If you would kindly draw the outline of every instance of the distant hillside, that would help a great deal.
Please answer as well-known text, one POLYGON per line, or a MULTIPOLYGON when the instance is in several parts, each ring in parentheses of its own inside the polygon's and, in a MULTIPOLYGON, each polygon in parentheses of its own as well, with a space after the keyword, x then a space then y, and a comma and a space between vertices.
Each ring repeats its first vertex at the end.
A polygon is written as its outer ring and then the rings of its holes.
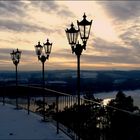
MULTIPOLYGON (((140 89, 140 71, 136 70, 130 71, 117 71, 115 70, 95 71, 81 70, 81 91, 84 92, 94 92, 109 91, 122 89, 123 90, 136 89, 140 89)), ((47 87, 53 89, 74 94, 76 92, 77 76, 77 71, 75 70, 52 70, 48 71, 45 71, 45 82, 47 87)), ((18 83, 22 85, 36 85, 41 86, 42 84, 42 71, 18 71, 18 83)), ((0 71, 0 84, 1 86, 6 85, 14 85, 15 83, 15 72, 13 71, 0 71)))

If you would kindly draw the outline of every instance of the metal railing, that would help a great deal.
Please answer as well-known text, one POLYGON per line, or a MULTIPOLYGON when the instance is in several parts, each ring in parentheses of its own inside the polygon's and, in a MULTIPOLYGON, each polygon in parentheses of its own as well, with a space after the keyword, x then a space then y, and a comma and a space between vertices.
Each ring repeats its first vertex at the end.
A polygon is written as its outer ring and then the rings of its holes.
POLYGON ((139 108, 135 109, 135 112, 128 109, 119 108, 109 105, 104 105, 101 99, 90 98, 86 98, 80 97, 80 108, 77 104, 78 100, 76 95, 71 95, 53 90, 47 88, 43 89, 39 87, 25 86, 18 86, 18 88, 12 87, 6 87, 1 90, 1 100, 3 104, 8 103, 16 105, 16 99, 18 99, 18 109, 25 108, 30 115, 30 111, 37 113, 42 116, 45 114, 46 121, 50 121, 56 125, 56 130, 58 134, 60 130, 64 132, 74 140, 78 139, 89 140, 93 139, 96 140, 130 140, 139 139, 140 137, 139 133, 140 129, 140 117, 139 108), (45 96, 45 111, 44 113, 43 106, 44 102, 43 101, 43 96, 45 96))

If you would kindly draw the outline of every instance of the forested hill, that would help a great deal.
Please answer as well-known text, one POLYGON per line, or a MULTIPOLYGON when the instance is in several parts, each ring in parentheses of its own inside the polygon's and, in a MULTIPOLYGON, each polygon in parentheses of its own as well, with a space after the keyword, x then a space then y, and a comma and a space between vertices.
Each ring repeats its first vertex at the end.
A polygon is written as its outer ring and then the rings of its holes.
MULTIPOLYGON (((93 71, 81 70, 81 90, 82 92, 86 91, 97 92, 105 91, 120 90, 120 89, 125 90, 129 90, 140 89, 140 71, 136 70, 130 71, 119 71, 114 70, 98 71, 93 71)), ((50 71, 45 71, 45 82, 47 87, 57 90, 61 90, 67 92, 73 93, 76 91, 77 77, 77 71, 73 70, 54 70, 50 71)), ((42 71, 18 71, 18 83, 22 85, 36 85, 41 86, 42 82, 42 71)), ((13 71, 0 71, 0 84, 1 86, 6 85, 15 84, 15 72, 13 71)))

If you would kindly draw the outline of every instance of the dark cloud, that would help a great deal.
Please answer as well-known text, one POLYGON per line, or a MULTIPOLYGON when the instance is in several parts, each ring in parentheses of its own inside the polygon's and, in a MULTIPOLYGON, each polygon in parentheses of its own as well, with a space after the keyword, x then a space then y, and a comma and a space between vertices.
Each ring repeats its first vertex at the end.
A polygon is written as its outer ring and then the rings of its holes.
POLYGON ((10 54, 11 53, 11 49, 7 48, 0 48, 0 53, 6 54, 10 54))
POLYGON ((51 33, 49 32, 54 32, 54 30, 49 29, 39 26, 30 24, 26 22, 15 21, 13 20, 3 19, 5 20, 1 19, 0 20, 0 27, 1 31, 2 29, 6 30, 4 29, 20 32, 39 32, 37 31, 46 32, 44 33, 48 32, 51 33))
MULTIPOLYGON (((87 47, 87 50, 82 52, 81 59, 81 65, 84 64, 104 64, 108 65, 115 64, 140 64, 140 57, 139 53, 138 48, 129 48, 125 47, 120 44, 109 42, 104 40, 100 38, 97 38, 93 40, 93 42, 88 46, 94 46, 92 47, 87 47), (98 56, 97 54, 96 56, 96 52, 99 52, 98 56), (95 51, 95 56, 94 54, 95 51), (93 51, 93 55, 92 53, 93 51)), ((71 53, 70 47, 69 49, 65 49, 57 51, 52 53, 51 56, 54 57, 59 58, 57 59, 66 58, 68 61, 68 63, 72 63, 71 62, 76 64, 77 60, 76 55, 71 53)))
POLYGON ((91 48, 90 47, 91 51, 95 51, 99 52, 104 55, 103 55, 91 56, 93 55, 87 56, 85 57, 85 61, 90 61, 92 56, 92 58, 94 63, 95 60, 95 63, 111 63, 116 64, 114 63, 121 64, 140 64, 140 53, 139 55, 140 49, 140 43, 139 39, 140 33, 140 1, 100 1, 99 3, 103 6, 104 10, 105 10, 111 15, 114 20, 114 26, 118 31, 119 37, 122 41, 122 44, 116 43, 111 43, 106 41, 99 38, 95 39, 94 40, 93 44, 90 45, 95 46, 95 49, 91 48), (106 55, 105 56, 104 53, 105 52, 106 55), (126 23, 126 27, 125 25, 126 23))
POLYGON ((109 55, 118 56, 122 55, 122 51, 124 54, 124 52, 128 54, 131 53, 131 49, 129 48, 124 47, 119 44, 114 42, 115 43, 109 42, 100 38, 96 38, 92 41, 94 42, 91 42, 90 46, 94 46, 89 48, 88 48, 90 52, 92 52, 96 51, 102 53, 102 54, 107 53, 109 55))
POLYGON ((114 17, 112 18, 115 18, 119 20, 126 20, 131 19, 135 17, 139 17, 140 15, 140 1, 131 1, 128 0, 124 1, 105 1, 107 2, 101 1, 99 2, 105 9, 110 14, 114 17))
POLYGON ((10 53, 13 51, 9 49, 4 48, 6 49, 3 48, 0 48, 0 60, 2 61, 6 61, 11 60, 11 58, 10 53))
POLYGON ((12 15, 13 19, 16 15, 21 16, 25 16, 25 13, 26 9, 25 9, 27 5, 27 4, 24 3, 20 1, 0 1, 0 15, 3 16, 1 15, 6 16, 10 16, 11 17, 12 15))
MULTIPOLYGON (((81 66, 86 68, 85 64, 90 64, 90 66, 96 64, 104 64, 108 66, 112 66, 110 65, 115 64, 113 65, 118 64, 139 64, 140 62, 139 56, 137 56, 138 52, 136 51, 132 51, 131 49, 125 48, 122 47, 115 44, 110 43, 99 38, 94 41, 94 46, 97 46, 93 48, 87 48, 87 49, 81 56, 81 66), (106 53, 109 55, 101 55, 103 54, 96 56, 98 55, 90 54, 86 53, 86 51, 98 51, 102 53, 106 53)), ((75 54, 72 54, 70 49, 64 49, 57 51, 58 52, 53 51, 50 56, 50 59, 47 63, 47 68, 51 69, 56 69, 57 65, 59 69, 64 68, 71 68, 76 67, 76 65, 77 59, 75 54), (52 60, 53 58, 57 58, 58 61, 54 62, 51 62, 51 58, 52 60), (67 61, 62 63, 59 59, 61 60, 62 58, 62 61, 64 57, 65 59, 66 57, 67 61), (76 64, 73 66, 71 66, 71 64, 76 64)), ((34 50, 20 50, 22 51, 21 62, 20 66, 25 65, 27 65, 28 69, 32 69, 30 66, 31 62, 38 70, 38 66, 40 69, 40 63, 39 63, 36 55, 34 50)), ((12 49, 6 49, 0 48, 0 60, 5 61, 11 61, 10 54, 12 51, 12 49)))
POLYGON ((62 56, 64 58, 68 58, 69 60, 73 58, 74 58, 75 54, 73 54, 71 53, 71 49, 70 48, 68 49, 59 49, 59 51, 51 53, 53 54, 50 54, 59 59, 60 58, 61 60, 62 56))
POLYGON ((31 1, 31 4, 38 8, 39 8, 43 11, 47 13, 55 13, 57 15, 67 17, 74 17, 74 15, 68 8, 68 7, 57 4, 57 1, 51 0, 53 1, 31 1))
POLYGON ((130 55, 122 55, 118 57, 112 56, 114 55, 110 56, 100 56, 86 55, 86 53, 83 59, 83 62, 93 64, 102 64, 100 63, 109 64, 113 64, 111 63, 116 64, 114 63, 119 64, 140 64, 140 60, 139 60, 132 56, 130 58, 130 55))
POLYGON ((140 46, 140 39, 139 41, 140 33, 140 23, 139 25, 140 20, 139 22, 135 22, 135 21, 134 19, 134 23, 129 27, 125 30, 124 29, 123 33, 121 33, 119 37, 123 40, 126 45, 132 46, 136 48, 140 46))
MULTIPOLYGON (((75 63, 76 62, 76 58, 75 56, 71 54, 66 50, 64 49, 65 50, 60 50, 56 52, 54 51, 52 51, 52 53, 50 55, 49 61, 48 59, 45 65, 46 68, 44 69, 60 69, 72 67, 71 66, 70 67, 71 63, 75 63), (68 60, 67 62, 62 62, 58 60, 60 60, 64 61, 63 60, 63 58, 67 58, 68 60), (56 62, 52 61, 54 62, 50 61, 54 58, 57 58, 57 61, 56 62), (75 60, 75 61, 73 61, 73 57, 75 60)), ((21 62, 23 62, 24 62, 24 67, 22 69, 26 69, 25 67, 28 67, 28 69, 35 70, 40 69, 41 69, 41 63, 42 62, 38 61, 37 55, 36 57, 35 51, 25 50, 23 50, 22 53, 22 57, 21 62), (33 68, 34 66, 34 69, 33 68)), ((23 64, 21 63, 21 67, 23 64)))
POLYGON ((32 32, 41 31, 45 32, 48 31, 47 29, 43 27, 39 27, 35 25, 28 24, 28 21, 24 21, 24 23, 22 19, 24 16, 27 16, 26 13, 28 5, 28 4, 23 2, 19 0, 20 1, 0 1, 0 13, 1 17, 0 22, 0 29, 6 29, 15 31, 19 32, 23 31, 27 32, 34 31, 32 32), (9 19, 12 18, 12 20, 9 19), (19 18, 16 17, 18 16, 19 18), (2 18, 3 17, 5 18, 2 18))
MULTIPOLYGON (((1 53, 0 57, 2 55, 10 56, 10 54, 13 50, 12 48, 0 48, 0 55, 1 53)), ((23 50, 19 49, 21 50, 23 55, 27 55, 32 56, 35 52, 36 51, 28 50, 23 50)), ((14 49, 14 51, 15 50, 17 49, 14 49)))
MULTIPOLYGON (((19 60, 23 63, 24 62, 25 64, 26 62, 28 66, 29 65, 37 62, 38 61, 37 57, 35 53, 35 51, 27 50, 18 49, 21 51, 22 51, 21 56, 21 60, 19 60), (35 61, 33 63, 33 59, 37 61, 35 61)), ((16 48, 12 49, 13 48, 9 49, 11 48, 7 49, 9 48, 0 48, 0 60, 3 61, 11 61, 12 62, 10 54, 13 50, 16 50, 16 48)))
MULTIPOLYGON (((21 58, 19 66, 19 69, 24 70, 36 70, 40 69, 40 63, 38 63, 38 60, 36 54, 35 56, 35 51, 25 50, 18 49, 22 51, 21 58)), ((14 49, 7 48, 0 48, 0 70, 8 70, 12 69, 12 71, 14 66, 12 61, 11 58, 10 54, 13 50, 14 49)), ((15 50, 16 50, 15 48, 14 51, 15 50)))
POLYGON ((27 43, 31 43, 32 42, 26 39, 23 39, 11 37, 7 37, 9 38, 1 39, 0 37, 0 42, 4 42, 8 43, 13 44, 16 42, 16 43, 19 42, 23 42, 29 44, 27 43))
POLYGON ((113 63, 117 63, 122 64, 120 63, 131 64, 138 64, 140 63, 140 59, 139 50, 138 52, 137 48, 126 48, 122 46, 119 44, 108 42, 100 38, 95 38, 93 44, 91 45, 95 47, 87 48, 89 52, 100 52, 100 55, 95 55, 95 56, 91 54, 90 55, 85 53, 83 56, 83 60, 86 64, 86 62, 91 63, 108 63, 109 64, 113 63))
MULTIPOLYGON (((46 28, 43 26, 39 26, 35 24, 37 23, 28 23, 28 17, 29 19, 28 11, 33 10, 41 10, 46 12, 46 14, 49 13, 54 13, 60 16, 60 17, 64 16, 66 17, 73 16, 73 14, 69 11, 67 7, 58 5, 56 1, 28 1, 31 3, 26 3, 23 1, 0 1, 0 13, 1 17, 0 22, 0 29, 6 29, 19 32, 36 32, 40 31, 46 33, 54 33, 54 32, 62 35, 63 34, 61 30, 59 29, 52 29, 46 28), (23 22, 23 18, 26 18, 27 20, 24 20, 23 22)), ((50 20, 52 19, 47 19, 50 20)))
MULTIPOLYGON (((140 59, 139 50, 138 52, 137 48, 128 48, 124 47, 120 44, 109 42, 104 40, 100 38, 96 38, 89 46, 95 46, 93 47, 87 47, 87 50, 82 52, 81 59, 81 65, 84 64, 104 64, 108 65, 115 64, 140 64, 140 59), (96 52, 99 52, 98 56, 97 54, 96 56, 96 52), (95 52, 95 56, 94 53, 91 52, 95 52)), ((63 58, 67 58, 68 62, 68 63, 72 63, 71 62, 76 64, 77 60, 77 59, 75 55, 76 54, 72 54, 70 49, 65 49, 61 50, 57 51, 59 52, 54 52, 50 55, 53 57, 55 57, 59 59, 63 58)))

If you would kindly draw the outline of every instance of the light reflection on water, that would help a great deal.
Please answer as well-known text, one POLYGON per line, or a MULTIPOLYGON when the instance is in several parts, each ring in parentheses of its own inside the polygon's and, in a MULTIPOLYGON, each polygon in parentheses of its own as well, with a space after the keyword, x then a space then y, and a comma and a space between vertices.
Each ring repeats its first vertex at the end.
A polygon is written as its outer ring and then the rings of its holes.
MULTIPOLYGON (((123 93, 127 96, 131 96, 132 97, 134 101, 134 105, 139 107, 140 109, 140 90, 130 90, 128 91, 123 91, 123 93)), ((115 91, 111 92, 105 92, 94 94, 95 99, 96 98, 100 98, 105 100, 106 101, 110 99, 111 99, 115 98, 117 93, 118 93, 118 91, 115 91)))
POLYGON ((114 98, 107 98, 103 100, 103 105, 107 105, 109 101, 112 101, 110 100, 114 98))
MULTIPOLYGON (((111 92, 105 92, 94 94, 95 99, 96 98, 103 99, 103 104, 106 105, 107 105, 107 104, 111 99, 115 98, 116 95, 118 91, 115 91, 111 92)), ((77 104, 77 102, 75 97, 73 97, 71 101, 71 99, 68 99, 64 97, 59 97, 59 110, 63 110, 67 105, 69 107, 75 104, 76 102, 77 104)), ((138 106, 140 109, 140 90, 134 90, 132 91, 123 91, 123 92, 126 96, 130 96, 132 97, 134 101, 134 105, 138 106)), ((32 97, 30 101, 30 109, 34 112, 35 112, 37 107, 38 107, 35 103, 36 100, 43 100, 43 98, 41 97, 32 97)), ((27 109, 27 103, 28 105, 27 99, 19 99, 19 102, 21 106, 27 109)), ((49 105, 53 103, 54 102, 56 102, 56 98, 54 97, 46 97, 46 101, 49 105)), ((15 99, 6 99, 7 101, 8 102, 12 104, 16 105, 15 103, 15 99)), ((47 104, 45 107, 48 108, 47 104)))

